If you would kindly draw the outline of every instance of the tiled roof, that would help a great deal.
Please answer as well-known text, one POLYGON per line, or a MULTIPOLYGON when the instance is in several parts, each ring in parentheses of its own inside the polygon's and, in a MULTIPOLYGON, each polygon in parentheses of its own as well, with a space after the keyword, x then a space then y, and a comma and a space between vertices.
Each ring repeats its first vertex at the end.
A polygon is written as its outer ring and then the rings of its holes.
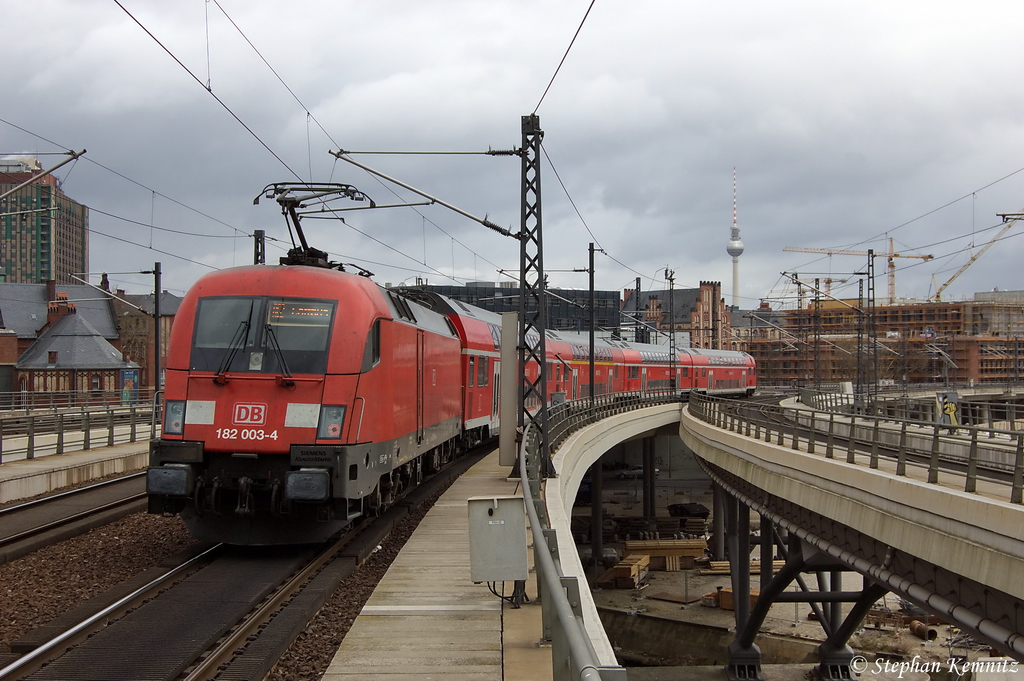
MULTIPOLYGON (((20 338, 35 338, 40 329, 46 324, 48 303, 45 284, 0 283, 0 305, 4 327, 15 330, 20 338)), ((75 303, 77 310, 76 315, 86 319, 104 339, 117 339, 118 335, 109 302, 100 291, 86 285, 57 285, 56 290, 60 293, 67 293, 69 302, 75 303)))
MULTIPOLYGON (((172 316, 176 314, 183 298, 170 293, 166 291, 163 291, 160 298, 161 316, 172 316)), ((148 314, 152 314, 154 309, 154 294, 127 294, 123 296, 125 300, 140 307, 148 314)))
POLYGON ((20 369, 118 369, 139 367, 135 362, 125 362, 121 353, 103 338, 97 329, 84 317, 78 314, 69 314, 60 318, 39 337, 20 358, 16 366, 20 369), (57 352, 56 362, 50 362, 50 352, 57 352))

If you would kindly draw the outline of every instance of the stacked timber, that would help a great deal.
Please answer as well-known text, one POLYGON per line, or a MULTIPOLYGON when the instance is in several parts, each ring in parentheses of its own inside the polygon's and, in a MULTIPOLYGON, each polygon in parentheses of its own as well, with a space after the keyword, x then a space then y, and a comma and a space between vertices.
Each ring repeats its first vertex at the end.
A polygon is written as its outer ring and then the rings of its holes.
MULTIPOLYGON (((721 609, 728 610, 735 610, 734 595, 731 588, 720 588, 717 593, 718 597, 718 605, 721 609)), ((753 609, 759 594, 759 589, 750 589, 750 608, 753 609)))
POLYGON ((621 589, 636 588, 647 581, 650 563, 650 556, 639 554, 641 555, 629 555, 614 566, 605 571, 597 580, 597 587, 602 588, 621 589))
POLYGON ((693 567, 695 559, 704 556, 707 546, 706 539, 659 539, 657 540, 633 540, 625 542, 625 554, 645 554, 651 557, 651 569, 660 569, 668 571, 678 571, 682 569, 689 569, 693 567))
MULTIPOLYGON (((731 574, 729 561, 710 561, 708 567, 698 569, 697 573, 703 575, 727 575, 731 574)), ((749 574, 760 574, 760 560, 751 560, 750 565, 749 574)), ((776 560, 773 563, 773 573, 777 573, 784 565, 786 561, 776 560)))

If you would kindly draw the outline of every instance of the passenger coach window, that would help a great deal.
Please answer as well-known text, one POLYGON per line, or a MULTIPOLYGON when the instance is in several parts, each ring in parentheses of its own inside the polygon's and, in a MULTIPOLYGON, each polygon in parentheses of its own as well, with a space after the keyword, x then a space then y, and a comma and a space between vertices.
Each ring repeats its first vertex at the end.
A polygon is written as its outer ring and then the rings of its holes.
POLYGON ((474 387, 475 369, 475 356, 469 356, 468 373, 468 387, 474 387))
POLYGON ((487 386, 489 382, 488 378, 489 360, 487 357, 480 356, 478 364, 477 385, 479 387, 483 387, 487 386))

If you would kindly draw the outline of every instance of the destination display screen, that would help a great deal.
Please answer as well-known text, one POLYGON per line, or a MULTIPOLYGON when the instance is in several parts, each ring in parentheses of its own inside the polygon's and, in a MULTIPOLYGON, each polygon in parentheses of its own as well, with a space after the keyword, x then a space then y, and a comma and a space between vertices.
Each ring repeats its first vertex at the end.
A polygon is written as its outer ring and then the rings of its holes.
POLYGON ((270 302, 268 313, 268 323, 276 325, 295 325, 326 326, 330 324, 334 304, 308 301, 299 301, 279 300, 270 302))

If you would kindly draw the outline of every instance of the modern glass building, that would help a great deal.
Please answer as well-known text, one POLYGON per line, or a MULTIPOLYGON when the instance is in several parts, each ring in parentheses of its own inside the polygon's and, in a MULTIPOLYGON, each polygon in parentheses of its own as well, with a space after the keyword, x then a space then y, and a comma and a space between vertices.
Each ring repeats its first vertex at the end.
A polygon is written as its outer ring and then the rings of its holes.
MULTIPOLYGON (((48 174, 37 178, 25 186, 0 199, 0 265, 6 273, 5 281, 13 283, 42 283, 53 279, 59 284, 81 283, 71 277, 74 273, 88 272, 88 208, 67 197, 61 189, 57 178, 48 174)), ((42 169, 38 160, 30 157, 0 158, 0 196, 30 179, 42 169)))

